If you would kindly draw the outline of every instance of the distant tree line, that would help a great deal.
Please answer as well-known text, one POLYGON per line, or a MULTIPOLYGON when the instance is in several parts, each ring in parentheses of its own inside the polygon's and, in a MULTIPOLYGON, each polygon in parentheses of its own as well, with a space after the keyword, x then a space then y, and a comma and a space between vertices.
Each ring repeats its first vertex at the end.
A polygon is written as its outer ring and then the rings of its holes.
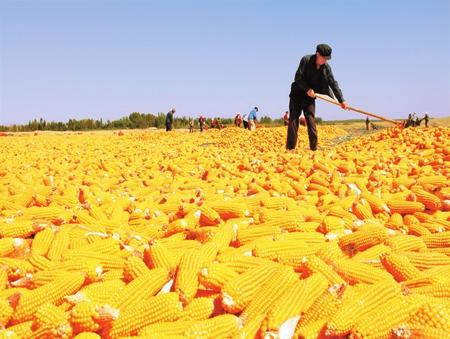
MULTIPOLYGON (((0 131, 7 132, 40 131, 40 130, 57 131, 70 131, 93 130, 128 129, 165 128, 166 113, 160 113, 156 114, 134 112, 117 120, 89 119, 70 119, 66 122, 61 122, 47 121, 41 118, 39 120, 35 119, 24 125, 20 125, 16 124, 8 126, 4 126, 0 125, 0 131)), ((264 116, 259 119, 259 123, 265 126, 279 126, 283 125, 283 119, 273 119, 267 116, 264 116)), ((174 128, 187 128, 188 124, 190 118, 184 116, 180 117, 174 116, 174 128)), ((234 118, 224 118, 216 117, 223 126, 232 126, 234 123, 234 118)), ((207 118, 206 123, 210 126, 213 118, 207 118)), ((198 126, 198 118, 194 118, 194 126, 198 126)), ((322 118, 316 118, 317 123, 322 123, 322 118)))

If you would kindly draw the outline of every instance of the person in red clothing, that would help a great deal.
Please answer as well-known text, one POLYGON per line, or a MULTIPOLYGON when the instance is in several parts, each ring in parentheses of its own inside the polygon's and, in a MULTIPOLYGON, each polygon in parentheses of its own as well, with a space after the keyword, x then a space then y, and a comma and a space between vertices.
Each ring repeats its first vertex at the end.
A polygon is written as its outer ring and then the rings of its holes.
POLYGON ((200 132, 203 132, 204 126, 205 128, 205 117, 201 115, 200 114, 199 120, 200 132))
POLYGON ((241 127, 242 122, 242 118, 239 112, 238 112, 235 118, 235 121, 234 122, 236 127, 241 127))

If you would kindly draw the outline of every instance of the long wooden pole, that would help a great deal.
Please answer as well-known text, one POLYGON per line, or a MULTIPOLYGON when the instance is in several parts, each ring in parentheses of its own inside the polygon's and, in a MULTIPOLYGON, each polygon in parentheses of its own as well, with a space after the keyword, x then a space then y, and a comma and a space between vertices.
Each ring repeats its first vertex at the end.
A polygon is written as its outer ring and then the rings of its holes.
MULTIPOLYGON (((348 105, 348 109, 353 111, 367 115, 382 120, 398 125, 399 124, 401 124, 401 122, 392 120, 376 114, 372 113, 356 108, 349 106, 348 105)), ((339 102, 329 97, 329 96, 316 93, 315 96, 320 99, 339 106, 341 105, 339 102)))

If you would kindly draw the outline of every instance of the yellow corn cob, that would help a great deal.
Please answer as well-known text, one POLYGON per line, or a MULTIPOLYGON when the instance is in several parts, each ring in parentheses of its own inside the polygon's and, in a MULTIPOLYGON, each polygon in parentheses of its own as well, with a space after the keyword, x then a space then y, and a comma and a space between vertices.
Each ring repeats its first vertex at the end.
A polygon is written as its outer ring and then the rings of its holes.
MULTIPOLYGON (((95 252, 99 253, 104 254, 118 255, 120 251, 120 246, 118 241, 113 238, 109 238, 105 239, 99 238, 101 239, 96 239, 88 244, 80 248, 79 249, 79 250, 95 252)), ((67 252, 70 253, 70 250, 67 252)))
POLYGON ((295 332, 295 338, 304 339, 312 339, 324 337, 325 327, 326 320, 322 318, 301 326, 298 326, 295 332))
POLYGON ((88 301, 82 302, 75 305, 70 312, 70 323, 77 334, 77 332, 90 331, 95 332, 101 329, 107 330, 111 327, 111 323, 119 317, 120 311, 108 305, 101 305, 88 301))
POLYGON ((228 337, 232 337, 239 332, 242 326, 241 320, 237 317, 229 314, 220 315, 213 318, 198 322, 190 326, 183 334, 185 338, 208 339, 228 337))
POLYGON ((239 274, 232 269, 221 263, 212 262, 201 268, 199 272, 198 278, 200 283, 206 287, 215 291, 219 291, 222 289, 226 282, 236 278, 239 274))
POLYGON ((420 271, 416 267, 412 265, 406 257, 391 252, 389 253, 385 253, 380 256, 381 261, 386 270, 394 277, 396 281, 402 281, 416 278, 420 275, 420 271))
POLYGON ((225 310, 230 313, 240 313, 250 302, 259 288, 261 286, 270 279, 277 270, 276 266, 270 265, 263 265, 249 270, 234 279, 227 282, 222 289, 222 304, 225 310))
POLYGON ((286 267, 279 267, 273 274, 266 284, 262 284, 256 292, 254 297, 240 315, 240 318, 244 320, 250 319, 258 314, 266 314, 277 300, 294 286, 295 283, 299 281, 298 275, 290 268, 286 267))
POLYGON ((315 254, 316 255, 325 262, 329 264, 341 258, 345 258, 345 254, 344 254, 336 241, 331 241, 333 242, 328 242, 319 248, 315 254))
POLYGON ((372 285, 359 292, 357 295, 350 298, 346 298, 335 314, 333 314, 327 323, 326 335, 343 335, 348 334, 355 324, 357 320, 356 317, 360 318, 365 316, 380 308, 380 307, 393 298, 400 295, 400 286, 394 282, 384 281, 372 285))
POLYGON ((53 281, 58 278, 68 274, 68 271, 58 270, 52 270, 48 271, 39 271, 35 273, 26 274, 24 277, 18 279, 11 282, 11 285, 17 287, 21 287, 34 288, 42 286, 48 283, 53 281))
POLYGON ((100 335, 96 334, 98 333, 90 332, 82 332, 73 337, 75 339, 101 339, 100 335))
POLYGON ((97 253, 90 251, 77 250, 77 251, 72 252, 63 255, 64 260, 93 260, 98 262, 103 267, 105 271, 113 269, 123 269, 125 261, 122 257, 113 257, 107 254, 97 253))
POLYGON ((448 184, 448 181, 446 177, 441 175, 434 175, 436 176, 431 176, 421 177, 417 179, 417 184, 421 186, 428 185, 432 185, 440 187, 440 186, 444 186, 448 184))
POLYGON ((439 198, 435 195, 420 188, 412 188, 412 191, 416 200, 417 201, 423 203, 427 210, 434 211, 439 210, 441 206, 441 202, 439 198))
POLYGON ((126 281, 130 281, 150 271, 142 259, 132 255, 132 256, 128 257, 125 263, 124 270, 124 277, 126 281))
POLYGON ((11 306, 9 301, 6 299, 0 299, 0 328, 5 328, 5 327, 8 323, 14 311, 12 306, 11 306))
POLYGON ((158 242, 153 244, 147 249, 145 250, 144 255, 144 259, 146 263, 149 267, 156 268, 164 268, 169 271, 174 271, 178 263, 178 260, 175 260, 174 256, 169 252, 169 250, 164 243, 158 242))
POLYGON ((262 323, 265 317, 265 314, 258 314, 256 315, 250 319, 246 319, 245 323, 242 319, 239 318, 243 326, 240 329, 238 333, 233 336, 234 339, 244 339, 257 338, 259 334, 261 326, 262 323))
POLYGON ((416 293, 432 297, 445 298, 449 298, 450 296, 450 282, 438 282, 440 283, 436 283, 426 286, 424 286, 412 289, 414 293, 416 293))
POLYGON ((222 222, 221 221, 220 215, 213 209, 209 206, 203 204, 200 208, 201 216, 200 214, 200 219, 199 221, 202 226, 212 226, 217 225, 222 222))
POLYGON ((395 200, 391 200, 387 202, 387 204, 392 213, 398 213, 402 215, 410 214, 414 214, 416 212, 420 212, 425 210, 425 206, 421 203, 416 201, 409 201, 395 200))
POLYGON ((33 321, 31 319, 30 321, 26 321, 16 325, 10 326, 8 327, 8 331, 12 332, 15 335, 19 338, 29 338, 31 337, 33 333, 32 328, 33 321))
POLYGON ((341 237, 338 241, 340 246, 343 251, 351 255, 358 251, 363 251, 367 249, 384 241, 388 236, 387 230, 383 227, 366 227, 368 228, 361 229, 351 234, 345 235, 341 237))
POLYGON ((314 231, 317 227, 319 223, 312 223, 304 221, 301 217, 294 215, 295 216, 286 215, 286 212, 285 212, 274 220, 267 220, 260 226, 269 227, 269 226, 276 227, 280 227, 282 231, 289 232, 302 232, 311 231, 311 227, 314 231))
POLYGON ((47 284, 21 296, 19 302, 12 319, 16 323, 17 323, 32 319, 33 315, 39 307, 46 302, 55 303, 62 300, 67 295, 69 295, 77 291, 82 285, 84 281, 83 275, 76 273, 70 273, 47 284))
POLYGON ((384 212, 391 213, 391 212, 386 203, 380 198, 375 195, 368 192, 364 192, 361 194, 361 198, 365 199, 369 204, 370 205, 373 212, 374 213, 379 213, 384 212))
MULTIPOLYGON (((302 327, 321 319, 327 319, 331 317, 337 310, 340 305, 340 298, 345 289, 345 285, 332 285, 323 292, 303 314, 298 322, 297 327, 302 327)), ((325 320, 322 321, 325 323, 325 320)))
POLYGON ((202 259, 202 265, 206 264, 213 261, 216 257, 218 252, 218 247, 215 243, 209 242, 211 243, 204 244, 199 250, 199 254, 202 259))
POLYGON ((214 303, 214 299, 210 298, 202 297, 198 297, 200 298, 195 298, 185 307, 179 320, 181 321, 194 320, 202 320, 207 319, 213 314, 215 307, 214 303))
POLYGON ((10 258, 5 257, 0 259, 0 267, 7 271, 8 278, 10 281, 24 277, 28 273, 33 273, 36 269, 27 261, 22 259, 10 258))
POLYGON ((54 305, 49 303, 45 303, 39 307, 34 315, 34 326, 39 328, 43 328, 47 331, 49 331, 62 337, 70 337, 72 334, 72 328, 68 320, 68 315, 60 308, 54 305))
POLYGON ((166 293, 153 297, 152 297, 145 302, 139 303, 133 308, 131 308, 120 314, 118 319, 113 323, 112 328, 109 334, 110 337, 116 337, 136 334, 144 327, 154 323, 174 321, 178 319, 182 314, 182 307, 177 293, 166 293))
POLYGON ((391 281, 393 280, 390 274, 380 269, 375 268, 370 266, 366 264, 354 262, 353 260, 341 259, 334 262, 332 266, 337 273, 345 280, 351 284, 360 283, 373 284, 385 280, 391 281))
POLYGON ((240 246, 250 242, 258 238, 268 236, 274 236, 282 232, 280 227, 274 226, 265 226, 265 224, 260 224, 250 228, 242 230, 238 230, 237 237, 238 242, 240 246))
POLYGON ((269 260, 250 256, 233 254, 231 255, 221 255, 217 257, 218 261, 220 262, 229 268, 240 274, 250 269, 258 267, 262 265, 269 265, 273 263, 269 260))
POLYGON ((229 245, 235 236, 235 227, 230 223, 225 223, 219 227, 218 231, 216 232, 211 240, 211 242, 215 243, 218 247, 219 253, 226 249, 229 245))
POLYGON ((55 206, 49 206, 47 207, 30 207, 24 210, 24 217, 28 219, 36 219, 53 220, 61 218, 64 220, 65 212, 65 210, 59 207, 55 206))
POLYGON ((217 201, 210 203, 210 207, 217 212, 222 220, 227 220, 233 218, 240 218, 247 217, 249 214, 247 207, 243 204, 239 202, 235 202, 230 200, 226 201, 217 201))
MULTIPOLYGON (((375 263, 379 261, 380 254, 381 255, 385 253, 391 252, 391 248, 383 244, 378 244, 362 252, 360 252, 353 256, 352 259, 353 261, 361 263, 375 263)), ((380 267, 382 267, 381 264, 380 267)))
POLYGON ((0 223, 0 237, 4 238, 8 237, 15 238, 28 238, 43 228, 39 224, 35 224, 30 222, 14 222, 12 223, 0 223))
POLYGON ((326 280, 321 274, 314 274, 303 281, 298 281, 286 290, 282 297, 278 299, 268 313, 263 329, 267 332, 272 333, 278 333, 283 323, 292 317, 296 316, 300 316, 310 308, 314 303, 326 290, 328 285, 326 280))
POLYGON ((8 284, 8 276, 7 272, 4 268, 0 268, 0 292, 7 288, 8 284))
POLYGON ((34 238, 31 247, 31 253, 33 254, 45 256, 47 253, 53 241, 55 234, 54 230, 50 227, 48 227, 43 230, 37 233, 34 238))
POLYGON ((413 303, 404 302, 404 298, 398 296, 387 301, 382 305, 380 305, 376 311, 372 310, 369 314, 362 315, 358 315, 355 320, 355 325, 352 331, 354 338, 369 338, 390 337, 391 329, 407 321, 416 310, 419 307, 413 303))
POLYGON ((28 256, 28 260, 36 269, 37 270, 41 271, 50 269, 51 267, 55 265, 55 263, 51 261, 42 255, 32 254, 29 258, 28 256))
POLYGON ((349 220, 350 221, 352 221, 356 219, 357 217, 353 214, 342 207, 338 205, 333 205, 335 206, 331 207, 327 214, 329 216, 333 216, 349 220))
POLYGON ((306 269, 310 273, 318 273, 325 277, 331 285, 338 284, 344 284, 345 282, 343 278, 337 273, 333 270, 331 266, 330 266, 321 259, 314 255, 306 256, 302 261, 302 269, 306 269))
POLYGON ((321 244, 325 244, 325 238, 322 233, 316 232, 294 232, 290 233, 284 233, 274 236, 274 240, 277 241, 297 241, 312 245, 321 244))
POLYGON ((371 207, 368 202, 364 199, 360 199, 360 201, 353 204, 352 209, 353 214, 362 220, 369 219, 374 219, 374 217, 372 213, 371 207))
POLYGON ((271 209, 279 209, 284 210, 288 209, 289 205, 291 208, 295 206, 295 202, 290 198, 286 197, 265 197, 260 201, 261 205, 262 206, 271 209))
POLYGON ((181 300, 184 304, 188 304, 192 300, 196 293, 198 288, 198 273, 200 269, 203 262, 200 251, 196 249, 192 249, 185 252, 182 257, 179 264, 176 275, 175 282, 175 290, 179 295, 181 300))
POLYGON ((408 225, 408 234, 410 235, 419 236, 431 234, 430 230, 420 224, 410 224, 412 225, 408 225))
POLYGON ((168 270, 161 268, 151 270, 135 279, 126 285, 124 289, 118 294, 116 303, 112 305, 122 311, 125 311, 137 305, 144 300, 146 300, 150 297, 155 295, 170 279, 168 270))
POLYGON ((329 215, 324 217, 319 227, 320 232, 325 233, 327 233, 338 230, 342 230, 346 228, 346 224, 345 220, 338 217, 333 216, 329 215))
POLYGON ((392 329, 392 334, 393 338, 400 339, 424 338, 431 339, 440 339, 444 338, 448 335, 448 331, 437 329, 432 326, 418 326, 406 324, 402 324, 401 326, 392 329))
POLYGON ((88 259, 82 262, 75 260, 69 260, 62 262, 56 264, 50 267, 49 270, 62 271, 75 272, 79 272, 85 275, 86 280, 89 282, 98 281, 101 277, 104 271, 102 266, 99 262, 95 260, 88 259))
POLYGON ((419 270, 423 270, 431 268, 438 266, 443 266, 450 265, 450 258, 445 255, 440 253, 426 252, 417 252, 405 251, 403 252, 399 252, 399 254, 406 256, 414 266, 418 268, 419 270))
POLYGON ((180 320, 172 322, 155 323, 147 326, 141 329, 139 333, 140 336, 144 336, 150 338, 165 338, 175 336, 181 336, 185 333, 187 329, 196 322, 192 320, 184 320, 180 319, 180 320))
POLYGON ((20 238, 4 238, 0 239, 0 257, 4 257, 10 255, 17 250, 24 247, 25 243, 24 239, 20 238))
POLYGON ((450 310, 449 305, 444 303, 431 301, 428 301, 420 307, 417 312, 413 314, 408 323, 414 326, 421 327, 419 326, 433 327, 443 331, 450 332, 450 310))
POLYGON ((62 257, 63 252, 67 249, 70 241, 70 237, 68 232, 64 230, 61 230, 55 234, 54 238, 52 241, 48 251, 47 256, 50 260, 55 261, 60 261, 62 257))
POLYGON ((422 251, 426 249, 426 245, 422 238, 410 235, 396 235, 385 240, 385 244, 395 251, 422 251))
POLYGON ((109 280, 104 282, 100 282, 92 283, 86 286, 81 289, 73 295, 67 296, 64 298, 72 304, 76 304, 83 301, 91 301, 98 304, 107 304, 109 303, 113 305, 116 304, 119 296, 126 284, 121 279, 116 279, 114 280, 109 280))
POLYGON ((450 231, 440 233, 425 235, 420 238, 424 241, 426 247, 431 248, 437 248, 441 247, 444 248, 448 248, 450 245, 450 231))
POLYGON ((252 252, 254 256, 268 259, 273 260, 277 259, 285 254, 290 254, 294 251, 300 248, 305 248, 308 246, 304 243, 299 241, 293 240, 285 240, 273 241, 266 239, 261 240, 256 242, 253 248, 252 252))

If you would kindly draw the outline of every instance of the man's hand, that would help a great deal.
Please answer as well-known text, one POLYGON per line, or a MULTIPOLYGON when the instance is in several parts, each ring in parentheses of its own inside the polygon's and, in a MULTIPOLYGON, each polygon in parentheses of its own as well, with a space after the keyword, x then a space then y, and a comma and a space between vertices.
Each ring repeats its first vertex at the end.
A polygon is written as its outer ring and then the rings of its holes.
POLYGON ((309 89, 307 92, 307 95, 310 97, 315 98, 315 93, 313 89, 309 89))
POLYGON ((342 109, 344 109, 348 110, 349 108, 348 104, 344 101, 345 102, 343 102, 340 104, 342 109))

